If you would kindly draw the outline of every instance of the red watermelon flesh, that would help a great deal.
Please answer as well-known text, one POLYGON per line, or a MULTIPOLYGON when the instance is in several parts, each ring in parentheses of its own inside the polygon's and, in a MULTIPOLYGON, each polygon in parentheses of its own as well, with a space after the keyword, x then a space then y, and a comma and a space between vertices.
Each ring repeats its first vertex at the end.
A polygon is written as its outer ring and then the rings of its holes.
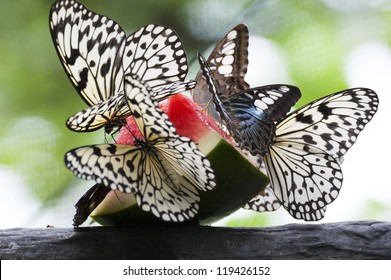
MULTIPOLYGON (((168 116, 175 127, 178 135, 190 138, 195 142, 198 143, 203 136, 212 130, 216 131, 227 140, 232 143, 229 135, 225 133, 223 129, 219 127, 213 119, 202 112, 202 109, 191 99, 181 94, 176 94, 165 101, 160 107, 168 116)), ((135 137, 143 139, 143 137, 136 124, 132 116, 127 118, 127 127, 123 127, 120 132, 116 141, 119 144, 123 144, 134 145, 135 137)))

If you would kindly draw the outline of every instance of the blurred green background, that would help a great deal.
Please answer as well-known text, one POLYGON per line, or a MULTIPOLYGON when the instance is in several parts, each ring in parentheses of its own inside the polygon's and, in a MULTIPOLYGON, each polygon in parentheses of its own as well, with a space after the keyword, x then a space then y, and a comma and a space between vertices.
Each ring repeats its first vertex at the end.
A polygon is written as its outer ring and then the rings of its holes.
MULTIPOLYGON (((250 61, 248 79, 252 86, 274 83, 291 83, 301 88, 303 95, 299 105, 333 92, 356 86, 370 87, 378 93, 381 100, 381 107, 373 122, 364 130, 365 138, 357 149, 352 149, 350 162, 346 159, 345 181, 343 191, 347 194, 337 200, 339 204, 333 210, 331 205, 324 221, 336 221, 346 219, 371 219, 390 220, 391 200, 384 160, 388 160, 390 155, 385 127, 389 126, 390 114, 386 108, 390 105, 391 51, 391 1, 339 0, 298 1, 284 0, 207 0, 199 1, 159 0, 125 1, 84 0, 80 2, 92 10, 110 17, 120 24, 128 34, 149 23, 156 23, 171 27, 179 34, 186 48, 191 69, 187 78, 194 78, 198 68, 194 57, 198 50, 208 56, 209 50, 229 29, 242 22, 247 23, 250 31, 250 61), (348 181, 348 174, 357 181, 348 181)), ((53 1, 45 0, 0 0, 0 115, 2 122, 0 133, 0 176, 1 204, 0 227, 27 226, 71 226, 74 202, 94 183, 75 179, 63 164, 64 153, 74 147, 104 141, 103 131, 86 134, 77 134, 66 129, 65 121, 68 117, 86 106, 74 89, 63 70, 51 40, 48 24, 48 14, 53 1)), ((218 224, 250 226, 271 225, 296 221, 281 209, 278 213, 252 214, 243 211, 218 224)))

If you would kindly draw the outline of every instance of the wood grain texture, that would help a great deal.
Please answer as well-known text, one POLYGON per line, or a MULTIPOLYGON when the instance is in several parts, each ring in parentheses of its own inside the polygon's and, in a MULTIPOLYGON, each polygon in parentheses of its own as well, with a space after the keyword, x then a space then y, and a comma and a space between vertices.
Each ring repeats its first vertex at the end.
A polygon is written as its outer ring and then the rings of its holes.
POLYGON ((0 231, 0 259, 154 259, 391 259, 391 223, 375 221, 360 221, 323 224, 290 224, 282 226, 261 228, 240 228, 176 225, 109 227, 55 228, 14 228, 0 231))

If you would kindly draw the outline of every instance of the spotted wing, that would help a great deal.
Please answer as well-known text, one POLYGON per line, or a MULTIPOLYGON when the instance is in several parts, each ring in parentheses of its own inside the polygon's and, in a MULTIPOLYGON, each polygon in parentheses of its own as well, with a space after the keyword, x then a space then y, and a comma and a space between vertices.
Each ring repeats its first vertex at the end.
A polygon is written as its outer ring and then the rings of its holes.
POLYGON ((188 71, 187 58, 181 41, 178 35, 172 29, 162 26, 153 24, 149 24, 130 35, 126 40, 126 45, 123 60, 123 65, 125 73, 135 75, 146 83, 152 90, 156 90, 161 87, 176 82, 183 81, 188 71))
MULTIPOLYGON (((248 84, 244 82, 244 78, 247 72, 248 60, 248 44, 249 38, 248 29, 245 24, 239 24, 228 32, 216 45, 209 56, 207 62, 212 72, 220 82, 223 92, 227 92, 224 87, 227 86, 227 89, 236 87, 237 84, 242 84, 241 89, 249 88, 248 84), (224 84, 228 77, 234 78, 229 81, 236 81, 236 83, 232 83, 224 84)), ((201 102, 204 104, 209 101, 210 97, 206 100, 202 99, 204 92, 209 93, 202 71, 201 69, 197 74, 196 78, 197 84, 194 95, 194 99, 201 102), (196 91, 202 89, 201 93, 196 91)), ((235 90, 227 90, 231 93, 237 92, 235 90)))
POLYGON ((254 156, 258 155, 263 156, 268 151, 270 146, 273 142, 275 134, 275 123, 283 118, 291 109, 301 96, 300 90, 296 87, 288 85, 270 85, 249 89, 239 92, 228 97, 219 97, 222 101, 222 107, 227 111, 223 115, 224 121, 229 132, 242 149, 248 150, 254 156))
POLYGON ((375 92, 370 89, 364 88, 354 88, 335 93, 310 103, 293 112, 278 124, 277 129, 277 134, 279 139, 283 139, 287 138, 292 141, 304 143, 308 145, 319 147, 333 157, 339 160, 354 143, 358 135, 372 118, 377 110, 379 101, 375 92))
MULTIPOLYGON (((207 59, 207 63, 210 67, 211 70, 220 89, 220 93, 228 96, 232 94, 249 88, 248 84, 244 79, 247 72, 248 60, 248 44, 249 38, 247 25, 243 24, 239 24, 227 33, 216 45, 207 59)), ((218 120, 218 116, 213 106, 210 102, 212 97, 205 79, 203 73, 202 69, 200 69, 195 79, 197 82, 197 86, 193 89, 192 94, 193 98, 201 107, 208 106, 208 111, 211 116, 217 120, 218 120)))
POLYGON ((325 206, 333 201, 338 196, 342 183, 343 178, 339 163, 341 158, 354 143, 358 135, 373 116, 377 110, 378 100, 376 93, 369 89, 363 88, 355 88, 335 93, 315 101, 291 113, 277 125, 275 142, 272 146, 269 153, 265 158, 265 163, 274 193, 278 199, 294 218, 318 219, 324 216, 325 206))
POLYGON ((232 29, 218 42, 208 58, 208 63, 213 71, 219 75, 225 77, 239 77, 244 78, 247 72, 248 60, 248 56, 249 34, 248 29, 246 25, 242 23, 243 24, 239 24, 232 29))
POLYGON ((50 12, 49 22, 52 39, 58 55, 67 74, 75 88, 81 97, 88 105, 92 105, 104 100, 117 93, 122 89, 123 72, 122 65, 122 57, 125 46, 125 33, 117 23, 106 17, 95 13, 87 9, 82 5, 74 1, 68 0, 63 0, 54 2, 50 12))
MULTIPOLYGON (((127 193, 133 193, 139 206, 144 210, 152 212, 154 215, 166 221, 171 221, 178 222, 190 219, 198 212, 198 206, 199 196, 194 186, 190 185, 185 179, 173 173, 172 168, 164 163, 163 164, 156 158, 155 154, 151 154, 148 150, 141 147, 135 147, 127 145, 111 144, 103 144, 76 148, 68 152, 65 157, 66 166, 78 177, 87 180, 93 180, 99 184, 127 193)), ((153 150, 153 146, 148 148, 153 150)))
POLYGON ((124 93, 123 91, 106 100, 102 101, 83 110, 68 118, 66 124, 69 129, 78 132, 88 132, 93 131, 99 129, 104 126, 110 126, 115 123, 116 119, 124 118, 129 115, 130 115, 130 111, 126 103, 124 93))
POLYGON ((182 93, 192 89, 196 86, 196 81, 194 80, 188 80, 190 81, 178 82, 177 82, 164 86, 161 87, 156 90, 153 96, 153 99, 160 102, 161 101, 173 95, 178 93, 182 93))
MULTIPOLYGON (((244 209, 251 210, 258 212, 272 212, 278 210, 282 204, 281 203, 274 193, 274 192, 269 183, 263 193, 258 195, 245 204, 244 209)), ((316 210, 307 211, 303 212, 296 212, 294 218, 307 221, 317 221, 322 219, 325 215, 326 210, 326 206, 316 210)))
POLYGON ((269 212, 277 210, 281 205, 280 201, 278 199, 274 194, 273 190, 271 188, 270 184, 269 184, 263 193, 258 195, 254 198, 248 202, 247 201, 246 205, 242 208, 252 210, 259 212, 264 212, 268 211, 269 212))

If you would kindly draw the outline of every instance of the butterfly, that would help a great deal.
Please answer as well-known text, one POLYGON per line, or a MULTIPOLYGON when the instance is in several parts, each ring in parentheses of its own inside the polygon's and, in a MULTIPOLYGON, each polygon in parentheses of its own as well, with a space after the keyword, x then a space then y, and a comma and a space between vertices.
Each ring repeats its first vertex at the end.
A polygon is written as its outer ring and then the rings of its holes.
MULTIPOLYGON (((248 58, 249 33, 246 25, 242 23, 231 29, 216 45, 207 59, 208 64, 222 93, 227 95, 250 88, 248 84, 244 79, 247 72, 248 58)), ((208 113, 218 121, 219 121, 219 117, 215 109, 213 104, 209 104, 212 97, 202 71, 200 68, 195 79, 197 83, 196 87, 192 91, 192 97, 199 105, 208 107, 208 113)))
POLYGON ((140 29, 127 37, 122 28, 114 21, 102 15, 95 13, 75 1, 63 0, 55 2, 51 8, 49 19, 50 30, 55 49, 70 80, 82 99, 92 108, 83 111, 69 118, 67 122, 68 128, 75 131, 92 131, 107 125, 106 132, 111 132, 115 127, 123 125, 125 121, 124 117, 130 114, 123 97, 124 77, 125 73, 135 74, 151 87, 153 95, 173 94, 177 88, 173 88, 174 92, 166 93, 172 83, 178 83, 177 87, 181 86, 189 89, 195 86, 194 82, 182 82, 186 75, 188 70, 186 55, 179 37, 172 29, 154 24, 150 24, 140 29), (162 89, 163 93, 159 93, 162 89))
POLYGON ((136 139, 134 146, 118 144, 106 144, 85 146, 71 150, 65 156, 65 164, 77 177, 88 180, 94 179, 97 183, 115 190, 134 194, 138 205, 145 211, 149 211, 154 215, 165 221, 180 222, 193 218, 198 213, 199 191, 211 190, 216 186, 214 173, 209 161, 198 149, 196 145, 191 139, 177 135, 175 128, 168 119, 167 115, 160 110, 156 101, 151 98, 151 88, 134 75, 125 75, 125 89, 127 103, 144 139, 136 139))
POLYGON ((198 53, 198 59, 205 79, 210 91, 214 105, 218 114, 228 131, 240 148, 248 151, 255 156, 259 155, 264 156, 273 142, 275 135, 275 123, 284 117, 301 96, 300 90, 294 86, 280 84, 263 86, 247 89, 234 93, 224 93, 219 84, 214 77, 214 73, 208 65, 204 58, 198 53))
POLYGON ((366 88, 352 88, 332 94, 312 102, 292 112, 276 125, 276 135, 268 153, 264 158, 266 169, 271 182, 266 191, 268 196, 259 195, 246 204, 245 208, 260 211, 273 211, 281 205, 295 218, 310 221, 316 221, 323 218, 326 210, 326 206, 336 199, 342 186, 343 176, 340 166, 343 160, 343 156, 355 142, 359 134, 373 117, 377 110, 379 102, 376 92, 366 88))

